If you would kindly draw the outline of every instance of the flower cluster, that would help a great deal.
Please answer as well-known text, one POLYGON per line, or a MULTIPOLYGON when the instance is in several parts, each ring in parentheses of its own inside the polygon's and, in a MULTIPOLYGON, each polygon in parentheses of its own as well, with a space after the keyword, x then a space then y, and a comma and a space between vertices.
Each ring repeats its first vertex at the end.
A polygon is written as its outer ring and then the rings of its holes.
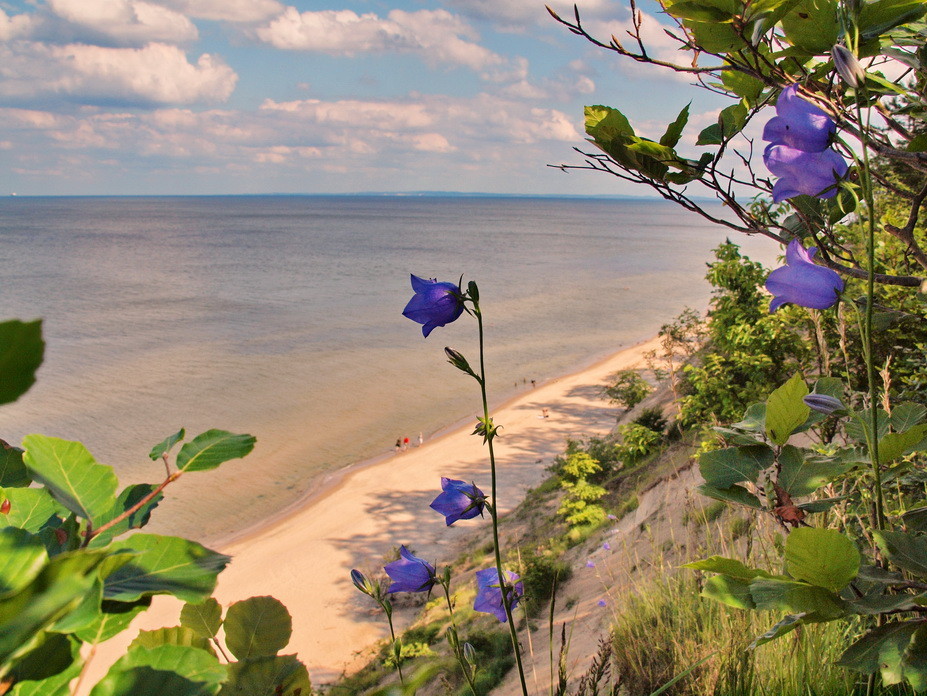
POLYGON ((836 184, 848 171, 847 162, 829 145, 837 129, 833 120, 819 108, 799 97, 797 93, 797 85, 791 85, 780 94, 776 104, 777 116, 766 123, 762 140, 770 142, 763 155, 764 163, 771 173, 779 177, 772 190, 773 201, 777 203, 802 194, 826 198, 836 195, 836 184))

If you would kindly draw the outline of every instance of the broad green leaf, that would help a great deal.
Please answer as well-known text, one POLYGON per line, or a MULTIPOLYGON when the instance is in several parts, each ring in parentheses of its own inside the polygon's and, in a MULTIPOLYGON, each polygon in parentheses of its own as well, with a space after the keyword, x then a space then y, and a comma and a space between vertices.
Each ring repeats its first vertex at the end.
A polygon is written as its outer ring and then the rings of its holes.
POLYGON ((921 507, 907 511, 902 515, 902 519, 907 530, 914 531, 927 532, 927 507, 921 507))
POLYGON ((751 596, 749 583, 726 575, 716 575, 706 579, 700 595, 738 609, 754 609, 755 605, 751 596))
POLYGON ((0 321, 0 405, 15 401, 30 388, 35 381, 35 374, 43 359, 45 345, 42 336, 40 320, 26 323, 18 320, 0 321))
POLYGON ((719 426, 715 426, 711 429, 720 435, 728 445, 741 446, 762 446, 764 442, 750 435, 739 430, 719 426))
POLYGON ((96 580, 96 571, 104 558, 103 553, 85 551, 77 553, 63 554, 50 560, 32 582, 15 593, 0 598, 0 625, 3 629, 0 633, 0 672, 10 659, 25 651, 24 649, 35 637, 61 617, 79 605, 96 580))
POLYGON ((227 667, 219 663, 215 656, 198 648, 166 644, 149 649, 137 646, 131 647, 127 653, 112 666, 107 674, 92 690, 90 696, 215 696, 227 674, 227 667))
POLYGON ((892 462, 919 444, 927 434, 927 424, 916 425, 901 433, 890 433, 881 438, 879 442, 878 454, 879 462, 885 464, 892 462))
POLYGON ((153 447, 149 454, 150 459, 157 461, 164 453, 168 452, 179 442, 185 438, 185 429, 181 428, 178 432, 171 435, 157 445, 153 447))
POLYGON ((908 571, 921 578, 927 577, 927 537, 917 535, 907 532, 899 532, 874 530, 872 533, 876 543, 891 563, 904 570, 908 571))
POLYGON ((839 38, 840 28, 836 0, 803 0, 798 3, 782 18, 781 23, 786 39, 794 46, 812 55, 823 55, 828 53, 839 38))
POLYGON ((209 639, 200 635, 192 629, 184 626, 176 626, 174 627, 165 627, 153 630, 142 630, 129 646, 130 651, 134 648, 143 648, 148 649, 168 645, 187 647, 192 647, 212 653, 209 639))
POLYGON ((34 480, 45 485, 54 498, 70 511, 98 526, 97 521, 109 511, 118 485, 117 479, 111 467, 97 463, 82 443, 39 435, 27 435, 23 442, 25 449, 24 462, 34 480))
POLYGON ((671 4, 666 7, 666 11, 669 15, 681 19, 692 20, 700 22, 731 22, 733 18, 731 12, 710 6, 709 4, 688 0, 681 0, 671 4))
POLYGON ((718 122, 724 139, 729 139, 741 131, 745 125, 748 114, 748 110, 742 104, 738 103, 725 108, 719 113, 718 122))
POLYGON ((275 655, 288 644, 292 630, 291 618, 284 605, 273 597, 259 596, 234 603, 228 609, 224 623, 226 643, 230 651, 240 660, 257 657, 267 657, 275 655))
POLYGON ((794 529, 788 536, 785 546, 785 558, 789 574, 795 578, 837 592, 846 586, 857 574, 861 560, 860 554, 852 540, 835 530, 806 527, 794 529))
POLYGON ((0 497, 9 501, 10 507, 9 512, 0 519, 4 523, 34 533, 38 532, 52 517, 60 512, 67 513, 51 496, 45 488, 12 488, 4 490, 0 497))
POLYGON ((126 654, 113 666, 118 669, 129 667, 150 667, 157 670, 167 670, 172 671, 194 682, 208 684, 210 693, 218 692, 219 685, 227 677, 227 666, 220 664, 218 660, 212 653, 199 648, 171 643, 166 643, 151 648, 141 647, 136 644, 131 645, 126 654))
POLYGON ((105 578, 104 598, 121 601, 134 601, 144 596, 155 594, 172 594, 187 602, 197 602, 209 597, 214 589, 218 573, 229 563, 230 557, 210 550, 195 542, 180 538, 139 533, 123 540, 116 540, 108 548, 112 551, 124 550, 138 553, 131 561, 105 578))
POLYGON ((724 70, 721 74, 721 81, 723 86, 752 105, 757 103, 764 89, 764 85, 762 81, 752 76, 736 70, 724 70))
POLYGON ((752 482, 756 480, 760 472, 773 464, 774 458, 774 452, 768 447, 764 445, 728 448, 706 452, 699 457, 699 467, 701 475, 708 485, 715 488, 724 489, 741 482, 752 482))
MULTIPOLYGON (((106 545, 114 538, 132 529, 139 529, 148 523, 152 511, 163 498, 163 494, 158 493, 155 497, 123 520, 93 538, 90 547, 101 547, 106 545)), ((123 490, 111 508, 99 521, 100 526, 114 520, 140 502, 155 490, 156 486, 145 483, 132 485, 123 490)))
POLYGON ((34 648, 18 659, 11 675, 17 683, 6 696, 70 696, 70 683, 80 672, 82 665, 79 652, 81 643, 62 634, 48 633, 34 648))
POLYGON ((133 603, 116 602, 104 600, 101 604, 101 612, 92 623, 75 632, 76 636, 81 640, 95 645, 106 641, 127 629, 136 616, 150 607, 151 597, 146 597, 133 603))
POLYGON ((635 133, 628 120, 619 110, 606 106, 597 105, 584 107, 585 119, 585 130, 595 141, 601 144, 611 141, 616 137, 634 137, 635 133))
POLYGON ((176 464, 178 469, 186 472, 210 470, 229 460, 243 457, 250 453, 257 439, 249 434, 235 434, 221 430, 213 429, 199 435, 189 442, 185 443, 178 454, 176 464))
POLYGON ((229 677, 220 692, 220 696, 295 696, 299 694, 305 696, 313 692, 306 667, 293 655, 284 655, 271 657, 257 658, 229 665, 229 677))
POLYGON ((222 608, 214 598, 210 597, 200 603, 194 604, 189 603, 185 604, 181 611, 180 620, 182 625, 193 630, 203 637, 210 638, 215 637, 222 623, 222 608))
MULTIPOLYGON (((684 25, 692 35, 696 44, 710 52, 729 52, 739 50, 746 45, 745 41, 729 23, 705 22, 684 20, 684 25)), ((752 29, 747 29, 748 37, 752 29)))
POLYGON ((724 574, 736 579, 748 581, 758 577, 773 577, 771 574, 763 570, 750 568, 746 566, 740 561, 719 556, 713 556, 706 559, 683 564, 682 567, 709 572, 724 574))
POLYGON ((23 462, 23 450, 12 446, 0 439, 0 488, 17 487, 26 487, 30 485, 32 481, 23 462))
POLYGON ((775 390, 768 398, 766 404, 765 427, 770 438, 775 444, 782 445, 786 443, 794 430, 804 423, 810 413, 810 409, 802 400, 804 396, 808 394, 808 388, 800 374, 796 373, 784 384, 775 390))
POLYGON ((825 588, 801 582, 769 578, 757 578, 750 582, 749 588, 751 597, 757 609, 761 609, 791 613, 805 613, 817 620, 831 620, 846 615, 847 611, 839 597, 825 588))
POLYGON ((881 595, 867 596, 849 601, 848 604, 854 613, 862 615, 875 615, 903 611, 910 611, 919 605, 924 599, 924 595, 917 596, 908 594, 899 594, 897 595, 881 595))
POLYGON ((49 630, 63 634, 74 633, 92 624, 97 620, 101 613, 102 589, 102 583, 98 580, 85 595, 82 602, 52 625, 49 630))
POLYGON ((90 691, 90 696, 167 696, 215 696, 216 691, 211 684, 193 681, 182 676, 169 668, 158 670, 145 666, 139 666, 117 671, 112 670, 90 691))
POLYGON ((759 636, 748 646, 748 650, 752 650, 764 644, 772 641, 790 632, 799 626, 804 624, 808 613, 800 613, 796 614, 790 614, 786 616, 765 633, 759 636))
POLYGON ((874 565, 862 564, 857 575, 857 580, 859 580, 877 585, 896 585, 906 583, 903 575, 894 571, 890 571, 874 565))
POLYGON ((695 145, 701 146, 710 145, 719 145, 723 143, 723 134, 721 126, 717 123, 712 123, 700 132, 695 145))
POLYGON ((846 499, 848 496, 839 496, 837 497, 813 500, 803 503, 799 503, 796 507, 810 514, 824 512, 828 510, 836 504, 846 499))
POLYGON ((707 497, 726 502, 730 502, 757 509, 762 509, 762 505, 758 498, 741 486, 735 485, 721 489, 704 484, 697 487, 698 492, 707 497))
POLYGON ((863 39, 875 38, 896 27, 915 21, 923 16, 927 10, 927 4, 922 0, 874 0, 876 1, 862 3, 859 21, 859 29, 863 39))
POLYGON ((687 104, 679 113, 676 119, 667 128, 660 140, 660 144, 673 149, 678 144, 689 117, 689 105, 687 104))
POLYGON ((837 476, 845 472, 847 468, 842 462, 833 460, 816 458, 812 456, 805 457, 803 451, 790 445, 785 445, 780 453, 779 460, 780 471, 778 480, 778 484, 793 497, 799 497, 809 495, 837 476))
POLYGON ((766 414, 766 403, 752 403, 746 410, 742 420, 729 426, 732 428, 745 431, 757 433, 764 433, 766 428, 765 424, 766 414))
MULTIPOLYGON (((850 417, 844 425, 847 436, 852 439, 860 443, 867 443, 867 435, 871 434, 871 426, 872 414, 870 409, 851 412, 850 417)), ((890 421, 888 413, 882 409, 878 409, 877 418, 877 430, 880 438, 884 437, 889 431, 890 421)))
POLYGON ((927 407, 913 402, 904 402, 898 404, 893 407, 890 418, 890 425, 895 432, 902 433, 917 425, 921 424, 927 417, 927 407))
POLYGON ((637 139, 627 147, 635 153, 649 157, 667 165, 671 165, 677 158, 675 152, 670 148, 649 140, 642 139, 637 139))
POLYGON ((920 622, 902 622, 889 623, 871 630, 847 649, 836 664, 865 674, 881 672, 883 682, 888 685, 898 683, 903 677, 902 660, 913 636, 922 625, 920 622))
POLYGON ((904 654, 902 664, 904 677, 916 692, 927 690, 927 632, 923 623, 920 629, 915 633, 904 654))
POLYGON ((41 540, 25 531, 14 527, 0 528, 0 595, 16 592, 30 583, 42 569, 48 560, 48 555, 41 540))

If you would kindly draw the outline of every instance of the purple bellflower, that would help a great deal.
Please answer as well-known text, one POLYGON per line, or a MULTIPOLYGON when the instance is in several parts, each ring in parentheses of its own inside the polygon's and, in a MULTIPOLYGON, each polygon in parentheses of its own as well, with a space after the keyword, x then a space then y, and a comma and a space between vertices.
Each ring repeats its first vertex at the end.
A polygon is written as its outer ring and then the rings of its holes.
POLYGON ((423 559, 415 556, 402 545, 400 549, 400 559, 387 564, 384 568, 387 574, 393 581, 387 590, 388 593, 403 592, 422 592, 429 591, 437 581, 435 567, 423 559))
POLYGON ((798 239, 793 239, 789 244, 786 251, 786 266, 775 269, 769 275, 765 284, 766 289, 775 296, 770 305, 770 312, 774 312, 786 302, 813 309, 825 309, 834 305, 844 287, 844 281, 834 270, 815 264, 812 259, 817 250, 814 246, 805 251, 798 239))
MULTIPOLYGON (((500 579, 497 568, 493 567, 476 572, 478 590, 474 604, 474 611, 493 614, 502 623, 508 622, 503 600, 500 579)), ((506 569, 507 587, 509 596, 509 607, 510 611, 514 609, 525 591, 518 575, 506 569)))
POLYGON ((430 507, 446 517, 446 526, 450 526, 455 522, 461 519, 471 519, 482 514, 486 501, 485 496, 481 490, 472 483, 441 477, 442 493, 438 495, 430 505, 430 507))
POLYGON ((763 156, 764 163, 771 173, 780 178, 775 182, 772 192, 772 196, 775 203, 803 194, 825 198, 833 198, 836 194, 838 180, 844 177, 849 168, 845 159, 832 148, 819 152, 807 152, 784 145, 775 143, 767 146, 763 156))
POLYGON ((458 285, 450 282, 440 282, 420 278, 412 274, 411 279, 411 284, 415 293, 408 303, 403 311, 403 315, 418 323, 423 324, 423 334, 426 338, 434 328, 445 325, 454 321, 460 316, 463 310, 463 303, 458 285))
POLYGON ((769 120, 764 127, 762 139, 773 144, 783 145, 806 152, 822 152, 827 148, 836 129, 834 121, 822 110, 797 95, 798 84, 793 84, 784 90, 779 96, 776 103, 777 116, 769 120))

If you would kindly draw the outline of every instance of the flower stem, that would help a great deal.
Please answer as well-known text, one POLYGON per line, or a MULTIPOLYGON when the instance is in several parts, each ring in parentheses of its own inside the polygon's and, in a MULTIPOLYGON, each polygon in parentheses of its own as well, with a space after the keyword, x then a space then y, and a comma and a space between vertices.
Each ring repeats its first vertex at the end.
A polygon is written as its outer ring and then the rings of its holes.
POLYGON ((499 579, 503 607, 507 618, 523 696, 528 696, 528 692, 524 672, 518 638, 511 609, 511 602, 514 597, 514 587, 510 587, 503 572, 498 529, 498 518, 497 477, 493 441, 495 430, 490 425, 490 420, 486 384, 483 320, 478 300, 473 300, 473 312, 478 322, 480 367, 480 385, 482 398, 484 425, 485 429, 484 434, 489 453, 491 476, 491 492, 492 504, 489 508, 492 523, 493 541, 496 567, 499 579))
POLYGON ((473 696, 477 696, 476 688, 472 676, 469 664, 465 659, 460 645, 453 606, 450 597, 449 584, 441 583, 443 588, 448 609, 454 638, 453 637, 452 648, 471 691, 473 696))

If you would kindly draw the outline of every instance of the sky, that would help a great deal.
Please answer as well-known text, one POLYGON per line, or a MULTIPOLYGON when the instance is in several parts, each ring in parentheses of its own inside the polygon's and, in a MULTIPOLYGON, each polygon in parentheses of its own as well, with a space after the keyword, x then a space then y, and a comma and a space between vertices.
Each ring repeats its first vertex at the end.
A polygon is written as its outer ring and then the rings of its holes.
MULTIPOLYGON (((610 176, 588 172, 563 172, 546 165, 582 163, 574 147, 584 148, 583 105, 606 104, 623 110, 640 134, 656 139, 684 105, 692 101, 688 142, 726 105, 681 77, 624 59, 589 44, 552 20, 538 0, 0 0, 0 195, 70 195, 328 193, 447 191, 523 194, 650 195, 649 189, 630 186, 610 176)), ((626 36, 630 14, 619 0, 579 0, 583 22, 597 37, 626 36)), ((663 31, 669 19, 643 0, 644 28, 652 54, 685 63, 690 60, 663 31)), ((573 4, 555 1, 550 6, 569 17, 573 4)))

